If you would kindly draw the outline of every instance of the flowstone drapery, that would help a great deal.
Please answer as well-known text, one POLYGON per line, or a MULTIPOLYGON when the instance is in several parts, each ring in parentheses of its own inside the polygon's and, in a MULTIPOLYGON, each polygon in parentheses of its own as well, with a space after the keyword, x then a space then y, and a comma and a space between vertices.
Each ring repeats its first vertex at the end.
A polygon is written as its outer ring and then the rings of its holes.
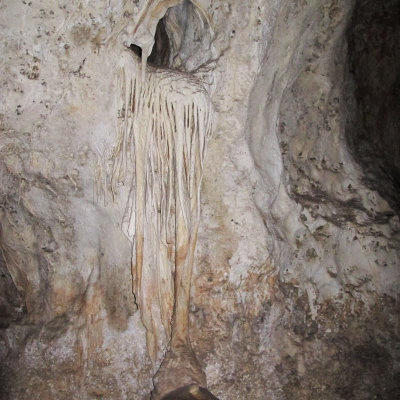
MULTIPOLYGON (((119 181, 127 181, 132 176, 129 196, 123 221, 123 230, 132 242, 132 274, 134 291, 146 332, 147 347, 153 363, 162 361, 154 379, 153 400, 163 399, 176 389, 186 390, 191 397, 194 393, 212 396, 205 388, 206 378, 192 350, 189 337, 189 312, 190 290, 195 248, 200 218, 200 190, 206 146, 213 129, 213 109, 209 94, 200 80, 186 73, 147 66, 147 60, 154 43, 154 35, 158 21, 164 16, 169 7, 178 5, 182 0, 152 1, 141 3, 142 9, 135 24, 126 26, 122 34, 122 43, 129 47, 133 44, 142 48, 142 62, 128 49, 123 51, 119 68, 119 86, 122 94, 118 122, 118 142, 113 155, 112 187, 119 181)), ((198 4, 199 10, 204 14, 202 5, 198 4)))
POLYGON ((113 182, 126 180, 128 171, 133 168, 133 177, 122 228, 133 243, 132 272, 134 290, 143 322, 146 328, 149 354, 154 362, 157 358, 162 345, 171 339, 171 347, 190 346, 188 332, 188 311, 193 260, 200 217, 200 190, 207 139, 211 136, 213 122, 212 104, 202 82, 187 74, 148 67, 144 78, 140 72, 139 63, 135 56, 127 50, 121 59, 120 68, 120 86, 123 94, 118 125, 119 138, 114 155, 113 182))

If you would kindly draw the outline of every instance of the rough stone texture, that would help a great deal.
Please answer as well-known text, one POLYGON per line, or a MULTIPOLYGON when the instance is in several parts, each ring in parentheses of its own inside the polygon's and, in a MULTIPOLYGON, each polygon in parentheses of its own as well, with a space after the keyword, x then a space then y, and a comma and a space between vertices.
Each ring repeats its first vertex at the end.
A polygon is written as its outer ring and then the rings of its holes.
POLYGON ((129 268, 130 245, 120 229, 124 201, 105 199, 95 179, 102 164, 98 162, 112 143, 115 127, 113 103, 115 96, 113 43, 102 44, 111 34, 115 24, 125 18, 120 3, 108 5, 104 2, 44 2, 6 1, 1 4, 2 43, 1 94, 1 169, 2 285, 6 288, 1 292, 2 316, 1 344, 2 366, 2 398, 16 399, 43 398, 146 398, 151 384, 151 367, 145 348, 144 331, 135 307, 129 268))
POLYGON ((357 1, 357 6, 353 15, 350 28, 348 33, 350 62, 350 69, 353 73, 356 84, 355 97, 359 105, 356 117, 356 123, 349 136, 349 142, 353 149, 355 155, 365 171, 365 177, 372 186, 398 210, 399 208, 400 150, 398 136, 399 128, 399 97, 400 85, 398 67, 398 62, 400 55, 400 44, 398 39, 400 35, 400 26, 398 22, 400 15, 400 4, 398 0, 388 1, 380 5, 374 1, 357 1))
MULTIPOLYGON (((292 1, 215 1, 207 9, 215 36, 202 57, 191 57, 187 52, 200 50, 194 32, 187 29, 195 44, 188 39, 177 52, 187 68, 200 68, 198 74, 211 84, 213 102, 217 113, 217 125, 208 150, 202 193, 202 214, 192 287, 191 336, 193 348, 207 376, 209 390, 221 400, 260 399, 394 399, 400 397, 399 267, 400 227, 398 208, 398 69, 399 1, 386 1, 378 19, 371 1, 326 0, 292 1), (361 137, 374 146, 358 146, 361 137)), ((135 1, 3 1, 0 5, 0 28, 2 33, 0 171, 1 175, 0 314, 1 399, 148 399, 156 367, 151 365, 145 346, 145 333, 131 293, 130 244, 120 230, 128 188, 119 186, 113 197, 99 180, 105 178, 115 136, 115 67, 121 50, 117 34, 135 15, 135 1)))

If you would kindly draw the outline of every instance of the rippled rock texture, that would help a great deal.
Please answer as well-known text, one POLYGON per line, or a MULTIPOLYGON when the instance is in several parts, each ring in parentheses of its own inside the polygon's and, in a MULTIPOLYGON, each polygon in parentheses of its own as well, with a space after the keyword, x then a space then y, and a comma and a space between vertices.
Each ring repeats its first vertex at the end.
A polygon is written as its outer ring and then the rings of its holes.
MULTIPOLYGON (((400 289, 399 148, 400 1, 388 0, 383 5, 367 0, 288 1, 200 1, 186 1, 170 8, 157 27, 155 49, 148 61, 162 68, 172 68, 195 75, 208 85, 216 115, 214 133, 208 145, 201 191, 201 218, 191 287, 190 336, 193 349, 206 376, 208 389, 221 400, 352 399, 395 399, 400 397, 399 293, 400 289)), ((1 34, 0 184, 0 397, 6 399, 149 399, 161 358, 153 365, 146 349, 146 335, 131 287, 131 245, 120 229, 131 186, 121 184, 112 191, 108 179, 117 133, 119 90, 116 73, 121 54, 130 44, 122 34, 146 4, 146 0, 31 1, 6 0, 0 3, 1 34)))

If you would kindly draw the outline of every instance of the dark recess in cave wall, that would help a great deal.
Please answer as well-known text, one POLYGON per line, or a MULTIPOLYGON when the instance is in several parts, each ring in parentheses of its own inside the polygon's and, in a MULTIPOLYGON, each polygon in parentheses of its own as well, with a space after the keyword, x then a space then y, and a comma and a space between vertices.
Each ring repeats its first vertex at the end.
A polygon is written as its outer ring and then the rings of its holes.
MULTIPOLYGON (((151 53, 147 60, 148 64, 157 67, 178 70, 184 72, 193 73, 212 62, 215 55, 212 50, 213 46, 214 34, 207 18, 201 10, 189 0, 185 0, 173 7, 169 8, 164 17, 159 20, 156 30, 154 40, 154 45, 151 53)), ((141 58, 141 48, 134 44, 130 45, 131 50, 141 58)))
POLYGON ((355 84, 355 98, 357 105, 357 113, 351 127, 347 128, 347 138, 356 160, 364 169, 368 185, 375 189, 398 211, 400 207, 400 0, 377 1, 373 0, 357 0, 355 5, 354 12, 348 31, 349 57, 351 71, 355 84))
MULTIPOLYGON (((157 26, 154 40, 155 42, 151 53, 147 61, 150 64, 159 67, 169 67, 169 61, 170 49, 169 38, 165 26, 165 21, 163 17, 158 23, 157 26)), ((138 46, 134 44, 131 44, 130 49, 137 55, 141 58, 142 54, 142 49, 138 46)))

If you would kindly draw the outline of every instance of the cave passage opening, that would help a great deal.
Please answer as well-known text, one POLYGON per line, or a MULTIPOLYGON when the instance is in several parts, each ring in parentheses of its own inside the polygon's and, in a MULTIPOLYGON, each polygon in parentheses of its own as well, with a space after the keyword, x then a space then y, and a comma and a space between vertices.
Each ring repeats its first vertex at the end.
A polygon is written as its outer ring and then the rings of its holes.
MULTIPOLYGON (((163 17, 158 22, 155 34, 155 42, 151 53, 147 60, 148 63, 154 66, 159 67, 169 68, 169 63, 171 48, 168 33, 167 35, 165 24, 165 17, 163 17)), ((129 48, 140 58, 142 57, 142 49, 138 46, 132 43, 129 48)))
MULTIPOLYGON (((147 60, 149 64, 158 68, 170 69, 192 73, 209 64, 214 58, 214 49, 213 45, 214 35, 207 12, 198 4, 188 0, 184 0, 179 4, 168 9, 163 17, 158 21, 154 38, 154 44, 150 55, 147 60)), ((133 43, 129 47, 137 56, 142 57, 142 49, 137 45, 133 43)))
POLYGON ((346 131, 347 139, 356 161, 361 165, 365 173, 367 184, 372 188, 378 191, 396 211, 400 209, 400 0, 388 0, 384 2, 379 2, 372 0, 357 0, 348 32, 348 52, 350 69, 355 85, 354 95, 356 104, 355 117, 351 126, 346 131))

